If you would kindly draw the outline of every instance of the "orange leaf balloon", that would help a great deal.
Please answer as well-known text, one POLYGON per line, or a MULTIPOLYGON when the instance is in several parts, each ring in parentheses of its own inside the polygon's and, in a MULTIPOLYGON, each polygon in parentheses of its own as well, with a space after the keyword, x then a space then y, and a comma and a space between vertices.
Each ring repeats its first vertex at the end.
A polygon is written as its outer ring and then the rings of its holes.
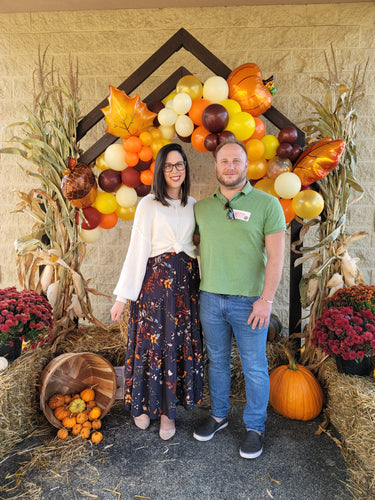
POLYGON ((307 186, 314 182, 322 179, 328 175, 339 163, 341 155, 345 147, 345 141, 338 139, 334 140, 330 138, 325 138, 318 141, 303 152, 296 162, 293 171, 293 173, 297 174, 301 180, 302 186, 307 186))
POLYGON ((262 74, 258 66, 253 63, 247 63, 240 66, 231 72, 227 80, 229 91, 229 97, 240 104, 242 111, 249 112, 252 116, 256 117, 262 114, 268 109, 270 108, 272 101, 272 95, 264 83, 263 84, 262 74))
POLYGON ((148 110, 146 104, 142 102, 138 93, 133 97, 129 97, 126 93, 110 85, 110 93, 108 98, 109 104, 107 107, 101 109, 105 116, 105 120, 108 126, 106 132, 111 134, 117 137, 126 138, 133 135, 138 136, 144 131, 153 125, 153 120, 158 115, 148 110))

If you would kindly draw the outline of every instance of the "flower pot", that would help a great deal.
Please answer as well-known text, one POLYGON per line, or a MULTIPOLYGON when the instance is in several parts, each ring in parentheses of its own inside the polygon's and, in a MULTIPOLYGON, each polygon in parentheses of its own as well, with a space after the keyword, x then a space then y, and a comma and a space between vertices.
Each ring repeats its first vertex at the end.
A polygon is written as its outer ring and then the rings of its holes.
POLYGON ((361 359, 357 358, 353 360, 345 360, 338 355, 336 358, 336 364, 339 372, 350 375, 369 376, 371 373, 372 368, 371 363, 371 359, 368 355, 361 359))
POLYGON ((18 339, 15 339, 12 346, 10 346, 8 341, 4 342, 0 342, 0 356, 6 357, 6 358, 9 362, 14 360, 20 356, 21 355, 22 345, 22 341, 18 339))

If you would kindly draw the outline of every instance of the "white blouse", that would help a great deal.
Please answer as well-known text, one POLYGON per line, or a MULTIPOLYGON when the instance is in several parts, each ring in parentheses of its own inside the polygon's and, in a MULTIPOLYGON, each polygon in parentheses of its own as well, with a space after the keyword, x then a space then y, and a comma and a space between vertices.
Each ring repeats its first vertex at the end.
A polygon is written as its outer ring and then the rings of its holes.
POLYGON ((179 200, 168 200, 170 206, 165 206, 156 201, 153 194, 149 194, 139 202, 136 211, 128 252, 116 287, 114 291, 118 301, 126 302, 126 299, 137 300, 140 292, 145 274, 148 258, 156 256, 166 252, 184 252, 191 257, 197 258, 197 250, 192 240, 195 226, 194 213, 193 208, 196 200, 189 196, 187 205, 184 207, 179 200))

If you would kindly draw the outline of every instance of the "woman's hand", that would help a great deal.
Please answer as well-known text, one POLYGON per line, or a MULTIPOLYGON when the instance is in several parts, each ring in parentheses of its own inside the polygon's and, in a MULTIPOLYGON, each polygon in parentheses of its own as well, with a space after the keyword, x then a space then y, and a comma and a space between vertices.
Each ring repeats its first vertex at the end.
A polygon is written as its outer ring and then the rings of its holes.
POLYGON ((120 301, 116 301, 112 308, 111 309, 111 318, 113 322, 117 322, 120 318, 123 312, 126 304, 120 301))

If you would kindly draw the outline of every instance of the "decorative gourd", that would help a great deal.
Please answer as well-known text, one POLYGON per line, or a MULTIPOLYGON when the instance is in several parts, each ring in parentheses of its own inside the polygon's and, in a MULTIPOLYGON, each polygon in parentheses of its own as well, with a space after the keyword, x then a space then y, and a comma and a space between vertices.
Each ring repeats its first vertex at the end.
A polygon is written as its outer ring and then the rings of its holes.
POLYGON ((86 405, 86 408, 91 410, 93 408, 98 405, 96 403, 94 400, 90 400, 92 401, 88 401, 86 405))
POLYGON ((309 369, 302 365, 296 364, 290 352, 284 348, 289 360, 289 365, 282 365, 273 370, 270 376, 270 392, 269 401, 272 407, 279 413, 287 418, 306 421, 314 418, 318 416, 322 409, 323 403, 323 391, 318 381, 309 369))
POLYGON ((93 389, 91 388, 86 388, 80 393, 81 399, 87 403, 94 400, 95 398, 95 393, 93 389))
POLYGON ((70 417, 65 417, 62 422, 63 426, 69 429, 70 428, 74 428, 72 427, 76 424, 76 420, 75 416, 68 416, 70 417))
POLYGON ((278 317, 278 316, 273 313, 271 313, 269 325, 268 329, 267 338, 268 341, 272 341, 276 338, 278 337, 281 332, 282 328, 282 324, 278 317))
POLYGON ((70 412, 63 406, 59 406, 61 407, 57 407, 54 411, 54 415, 58 420, 62 421, 65 417, 69 417, 70 416, 70 412))
POLYGON ((95 176, 89 166, 83 163, 77 164, 76 159, 68 159, 68 169, 64 170, 64 175, 62 179, 61 188, 62 194, 69 200, 71 204, 77 208, 85 208, 91 205, 95 200, 97 193, 97 185, 95 176))
POLYGON ((92 421, 98 419, 101 415, 101 409, 97 406, 95 406, 90 412, 88 416, 90 421, 92 421))
POLYGON ((82 424, 88 420, 88 414, 85 412, 81 412, 83 413, 79 413, 76 415, 76 419, 77 423, 82 424))
POLYGON ((93 430, 97 430, 101 429, 102 425, 102 423, 100 419, 95 419, 97 420, 92 421, 92 428, 93 430))
POLYGON ((71 399, 72 399, 70 395, 64 395, 64 401, 66 404, 70 403, 71 399))
POLYGON ((272 95, 264 83, 260 69, 255 63, 247 63, 240 66, 231 72, 227 80, 229 91, 229 98, 235 100, 240 104, 242 111, 247 112, 256 117, 262 114, 271 107, 272 101, 272 95))
POLYGON ((48 402, 48 406, 53 410, 55 410, 57 407, 64 406, 65 402, 64 401, 64 396, 60 394, 56 394, 52 396, 51 397, 48 402))
POLYGON ((86 403, 80 398, 75 398, 75 399, 71 401, 68 407, 70 412, 74 414, 83 412, 86 408, 86 403))
POLYGON ((103 436, 101 432, 97 431, 95 433, 94 431, 92 435, 91 436, 91 441, 96 444, 97 443, 99 443, 103 438, 103 436))
POLYGON ((87 427, 82 427, 81 431, 80 432, 81 437, 84 439, 88 439, 90 436, 90 429, 87 427))
POLYGON ((78 423, 77 423, 73 426, 72 430, 72 434, 76 436, 76 435, 80 434, 81 431, 83 427, 82 428, 82 424, 78 423))
POLYGON ((87 420, 87 421, 82 424, 83 429, 84 428, 89 428, 87 429, 91 430, 92 426, 91 422, 87 420))
POLYGON ((68 430, 63 428, 58 430, 57 435, 58 438, 63 440, 67 438, 68 434, 68 430))

